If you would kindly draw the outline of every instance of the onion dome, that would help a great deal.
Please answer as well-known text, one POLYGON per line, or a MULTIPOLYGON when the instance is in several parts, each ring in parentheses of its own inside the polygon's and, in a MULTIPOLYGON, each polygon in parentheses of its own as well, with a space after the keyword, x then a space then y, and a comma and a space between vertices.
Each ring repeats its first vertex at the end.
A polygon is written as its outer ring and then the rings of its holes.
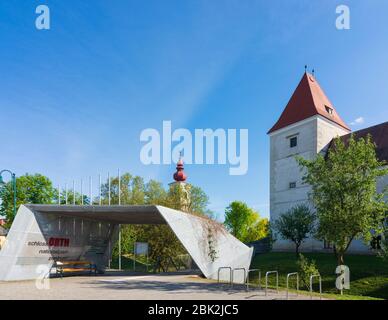
POLYGON ((182 182, 186 181, 187 177, 187 176, 184 171, 184 169, 183 160, 180 158, 177 164, 176 170, 178 170, 174 173, 173 177, 176 182, 182 182))

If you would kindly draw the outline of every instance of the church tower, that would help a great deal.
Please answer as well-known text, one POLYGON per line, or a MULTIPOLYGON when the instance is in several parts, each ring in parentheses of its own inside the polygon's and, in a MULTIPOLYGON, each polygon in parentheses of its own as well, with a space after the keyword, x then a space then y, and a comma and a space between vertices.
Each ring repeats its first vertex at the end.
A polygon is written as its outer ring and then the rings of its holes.
MULTIPOLYGON (((348 134, 351 130, 341 118, 313 75, 306 72, 278 120, 268 133, 270 140, 270 218, 273 222, 282 214, 296 205, 303 203, 308 203, 309 186, 302 183, 302 175, 295 159, 296 154, 310 160, 318 154, 326 152, 330 141, 337 136, 348 134)), ((304 243, 302 249, 311 251, 324 249, 322 243, 311 239, 304 243)), ((281 251, 295 249, 290 242, 278 239, 272 249, 281 251)))
POLYGON ((190 201, 190 185, 186 183, 187 177, 186 173, 184 171, 184 164, 182 158, 180 157, 176 167, 176 171, 173 176, 174 182, 173 182, 169 184, 170 188, 170 192, 172 192, 176 193, 179 198, 180 199, 176 199, 179 201, 180 210, 187 212, 189 211, 190 201))

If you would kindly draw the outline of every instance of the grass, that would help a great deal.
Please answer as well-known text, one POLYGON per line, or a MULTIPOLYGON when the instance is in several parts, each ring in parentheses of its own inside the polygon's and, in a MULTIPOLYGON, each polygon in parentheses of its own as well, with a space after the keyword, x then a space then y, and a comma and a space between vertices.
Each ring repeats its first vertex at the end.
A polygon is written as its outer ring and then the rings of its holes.
MULTIPOLYGON (((336 276, 334 272, 336 267, 336 260, 333 254, 321 253, 306 253, 305 256, 309 259, 314 259, 321 274, 322 278, 322 289, 325 297, 343 300, 388 299, 388 262, 374 256, 354 255, 349 255, 345 256, 345 263, 350 269, 350 290, 345 290, 343 296, 340 295, 335 287, 336 276)), ((269 253, 257 255, 253 260, 251 268, 261 269, 262 273, 262 284, 264 287, 265 281, 265 272, 275 270, 279 271, 279 288, 286 288, 286 277, 287 273, 296 272, 298 268, 296 263, 297 259, 294 253, 269 253)), ((122 257, 122 270, 133 270, 133 260, 129 254, 122 257)), ((136 271, 142 272, 146 272, 146 268, 145 261, 136 260, 136 271)), ((275 287, 275 275, 269 276, 269 286, 275 287)), ((111 263, 112 268, 118 268, 118 260, 116 256, 111 263)), ((251 275, 251 282, 257 282, 258 278, 256 272, 251 275)), ((290 277, 290 287, 296 288, 294 280, 290 277)), ((318 291, 318 285, 315 283, 315 291, 318 291)), ((149 271, 153 268, 150 266, 149 271)))
MULTIPOLYGON (((374 256, 354 255, 349 255, 345 256, 345 264, 350 268, 350 290, 345 290, 345 296, 338 295, 338 291, 335 287, 335 282, 337 275, 335 276, 336 260, 333 254, 319 253, 306 253, 305 256, 309 259, 314 259, 322 277, 322 291, 327 294, 327 298, 346 299, 368 299, 368 297, 384 299, 388 299, 388 262, 374 256)), ((262 284, 264 285, 265 272, 275 270, 279 271, 279 287, 286 287, 286 274, 298 271, 296 253, 268 253, 258 255, 253 259, 251 268, 261 269, 262 273, 262 284)), ((269 277, 269 285, 275 286, 275 275, 269 277)), ((257 274, 252 274, 252 280, 257 282, 257 274)), ((290 280, 290 287, 296 284, 290 280)), ((318 291, 318 284, 314 289, 318 291)))
MULTIPOLYGON (((122 270, 131 271, 133 271, 133 258, 129 255, 123 255, 121 259, 121 264, 122 270)), ((136 259, 136 271, 139 272, 147 272, 147 267, 145 263, 136 259)), ((111 263, 111 268, 113 269, 117 269, 119 268, 119 264, 118 257, 114 257, 111 263)), ((149 266, 149 270, 151 270, 153 266, 149 266)))
MULTIPOLYGON (((154 266, 155 265, 150 262, 148 264, 148 270, 147 267, 147 261, 145 256, 137 256, 136 259, 136 271, 139 272, 153 272, 154 270, 154 266)), ((129 271, 133 271, 133 255, 131 254, 126 254, 122 256, 121 261, 121 266, 122 270, 129 271)), ((119 268, 119 264, 118 257, 114 256, 111 263, 111 268, 113 269, 117 269, 119 268)), ((172 265, 170 265, 168 271, 172 271, 172 272, 176 271, 175 267, 172 265)))

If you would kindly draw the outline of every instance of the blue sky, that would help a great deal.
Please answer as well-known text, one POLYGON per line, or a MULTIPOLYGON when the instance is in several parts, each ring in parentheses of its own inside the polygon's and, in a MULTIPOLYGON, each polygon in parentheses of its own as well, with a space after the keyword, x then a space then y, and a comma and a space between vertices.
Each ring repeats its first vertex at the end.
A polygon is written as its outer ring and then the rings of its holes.
POLYGON ((18 174, 39 172, 50 177, 55 185, 87 178, 92 175, 95 182, 98 174, 117 173, 117 168, 165 183, 171 182, 174 167, 165 165, 144 166, 138 158, 142 144, 138 138, 144 128, 162 129, 162 120, 171 120, 174 128, 224 128, 249 129, 249 172, 243 176, 228 176, 228 166, 196 165, 185 166, 190 182, 201 187, 210 195, 211 206, 221 217, 228 202, 241 199, 265 215, 269 216, 269 145, 266 133, 278 118, 301 77, 306 64, 315 69, 317 78, 343 119, 355 129, 387 121, 388 25, 386 18, 388 2, 384 0, 352 1, 311 0, 239 1, 230 0, 200 1, 65 0, 8 0, 0 2, 0 134, 2 138, 0 168, 10 168, 18 174), (48 5, 51 11, 51 30, 40 31, 35 28, 35 8, 42 3, 48 5), (351 29, 340 31, 335 28, 336 8, 340 4, 349 4, 351 15, 351 29))

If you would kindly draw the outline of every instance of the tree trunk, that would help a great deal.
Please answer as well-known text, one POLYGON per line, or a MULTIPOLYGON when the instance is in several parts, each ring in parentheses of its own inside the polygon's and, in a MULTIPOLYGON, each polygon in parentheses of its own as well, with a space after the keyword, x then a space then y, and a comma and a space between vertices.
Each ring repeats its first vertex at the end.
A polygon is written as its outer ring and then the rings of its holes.
POLYGON ((300 256, 299 255, 299 250, 300 244, 296 243, 296 257, 300 256))
POLYGON ((337 263, 338 267, 340 265, 344 265, 344 253, 342 252, 338 252, 337 255, 337 263))
POLYGON ((338 256, 335 244, 333 247, 333 252, 336 259, 338 259, 338 256))

